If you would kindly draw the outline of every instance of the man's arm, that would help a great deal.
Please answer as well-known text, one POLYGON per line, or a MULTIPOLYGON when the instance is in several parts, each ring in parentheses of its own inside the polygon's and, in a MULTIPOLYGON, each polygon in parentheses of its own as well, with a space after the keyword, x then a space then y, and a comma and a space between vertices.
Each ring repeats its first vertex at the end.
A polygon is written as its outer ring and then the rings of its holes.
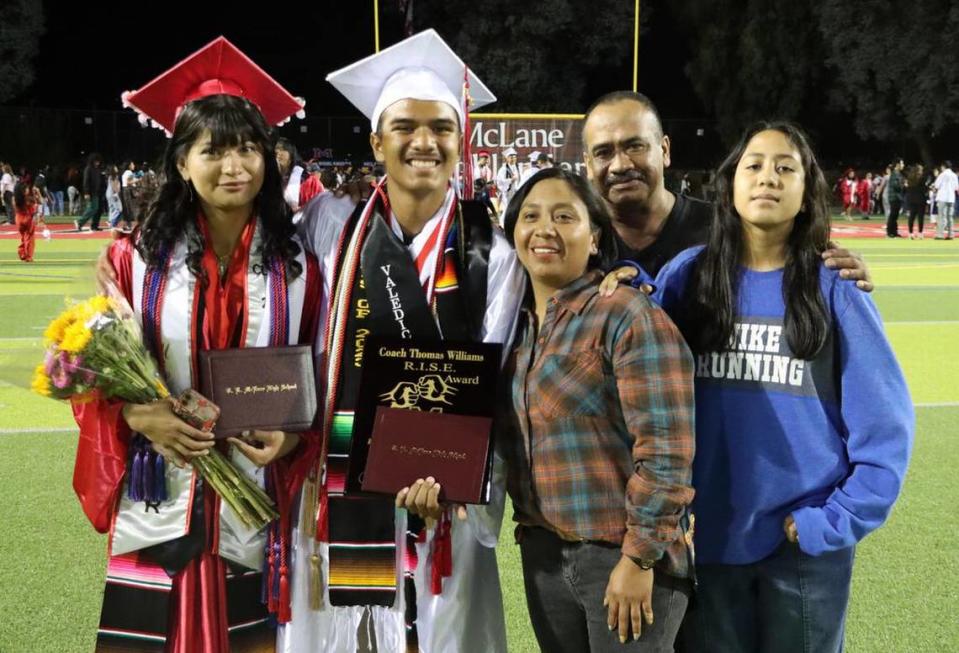
POLYGON ((860 253, 841 248, 838 243, 830 241, 822 255, 826 267, 832 269, 838 269, 841 278, 851 281, 855 281, 857 288, 870 294, 875 288, 868 267, 860 253))

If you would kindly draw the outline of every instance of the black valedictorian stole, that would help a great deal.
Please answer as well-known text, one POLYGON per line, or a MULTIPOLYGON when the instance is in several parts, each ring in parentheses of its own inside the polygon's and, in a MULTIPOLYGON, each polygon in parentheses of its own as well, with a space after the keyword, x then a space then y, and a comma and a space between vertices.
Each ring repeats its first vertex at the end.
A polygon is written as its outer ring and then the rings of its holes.
MULTIPOLYGON (((433 301, 428 303, 414 260, 388 223, 389 210, 384 186, 378 187, 371 205, 359 205, 347 224, 338 246, 326 350, 331 362, 339 360, 327 399, 326 485, 328 490, 329 594, 331 605, 394 605, 397 587, 385 580, 395 576, 395 550, 387 545, 395 542, 395 509, 391 498, 344 495, 365 344, 368 336, 436 341, 441 340, 480 341, 486 304, 489 260, 493 239, 493 227, 485 208, 477 202, 453 199, 452 216, 446 233, 440 235, 433 301), (336 582, 341 576, 355 579, 362 569, 372 570, 368 587, 336 582), (373 547, 339 546, 339 543, 372 543, 373 547)), ((411 515, 409 530, 415 533, 422 527, 411 515)), ((409 604, 413 587, 409 582, 406 591, 409 604)))

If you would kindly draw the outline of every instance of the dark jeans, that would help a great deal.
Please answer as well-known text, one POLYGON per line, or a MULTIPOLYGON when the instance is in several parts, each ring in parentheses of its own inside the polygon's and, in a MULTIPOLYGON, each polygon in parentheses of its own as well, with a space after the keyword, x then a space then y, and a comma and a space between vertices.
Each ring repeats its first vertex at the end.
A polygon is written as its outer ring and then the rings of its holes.
POLYGON ((888 215, 886 228, 887 236, 898 236, 898 219, 902 206, 902 201, 890 200, 890 210, 888 215))
POLYGON ((95 230, 99 229, 100 215, 100 199, 99 195, 91 195, 82 216, 78 221, 78 225, 81 229, 85 225, 87 221, 91 221, 91 229, 95 230))
POLYGON ((129 187, 121 188, 120 196, 122 208, 122 220, 128 224, 133 224, 133 218, 135 205, 135 201, 133 188, 129 187))
POLYGON ((3 194, 3 201, 6 212, 6 222, 9 224, 14 224, 15 222, 14 204, 13 200, 14 196, 13 192, 9 191, 5 191, 3 194))
POLYGON ((785 541, 770 557, 750 565, 697 565, 696 606, 683 626, 684 650, 688 652, 731 653, 840 653, 843 649, 844 626, 854 557, 854 546, 815 557, 802 553, 797 545, 785 541))
POLYGON ((541 650, 550 653, 588 653, 617 652, 669 653, 673 651, 673 644, 689 599, 691 582, 655 571, 653 594, 654 623, 648 630, 644 621, 640 640, 627 639, 627 644, 620 644, 617 630, 610 631, 607 624, 607 611, 603 603, 610 574, 622 556, 619 547, 589 542, 566 542, 551 532, 540 528, 520 527, 520 544, 527 603, 534 632, 541 650))
POLYGON ((907 204, 908 224, 908 230, 911 235, 914 229, 914 225, 918 222, 918 233, 923 233, 925 210, 925 201, 920 202, 911 202, 907 204))

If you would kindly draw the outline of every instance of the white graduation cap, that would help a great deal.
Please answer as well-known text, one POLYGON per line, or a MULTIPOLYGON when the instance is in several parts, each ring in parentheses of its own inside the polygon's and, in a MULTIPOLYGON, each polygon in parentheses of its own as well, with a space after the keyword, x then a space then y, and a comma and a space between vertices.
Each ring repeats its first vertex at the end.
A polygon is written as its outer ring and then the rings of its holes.
POLYGON ((528 160, 532 163, 537 162, 541 154, 541 152, 537 150, 535 150, 528 155, 528 160))
MULTIPOLYGON (((326 79, 365 115, 370 118, 372 129, 376 130, 380 116, 386 108, 398 101, 406 99, 437 101, 448 104, 456 110, 461 126, 464 122, 462 94, 465 64, 434 29, 428 29, 364 59, 329 74, 326 79)), ((470 70, 469 77, 471 110, 494 102, 496 98, 484 83, 470 70)))

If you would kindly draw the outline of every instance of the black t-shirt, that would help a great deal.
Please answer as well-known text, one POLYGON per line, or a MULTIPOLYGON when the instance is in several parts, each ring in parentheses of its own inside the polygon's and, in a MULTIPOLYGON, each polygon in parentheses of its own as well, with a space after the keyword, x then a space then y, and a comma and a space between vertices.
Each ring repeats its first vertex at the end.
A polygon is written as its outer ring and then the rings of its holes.
POLYGON ((707 240, 712 216, 713 204, 686 196, 676 194, 676 201, 666 220, 658 237, 652 244, 640 250, 631 249, 616 233, 619 258, 632 260, 640 264, 648 274, 655 276, 666 263, 680 252, 690 247, 705 244, 707 240))

